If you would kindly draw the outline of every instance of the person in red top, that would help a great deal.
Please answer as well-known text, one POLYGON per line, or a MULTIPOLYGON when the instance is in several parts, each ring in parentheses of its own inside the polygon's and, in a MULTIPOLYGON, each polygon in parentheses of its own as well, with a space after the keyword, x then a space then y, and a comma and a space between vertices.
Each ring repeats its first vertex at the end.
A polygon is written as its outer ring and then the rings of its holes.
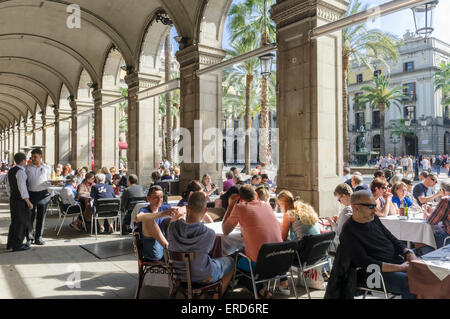
MULTIPOLYGON (((239 190, 239 195, 234 194, 230 197, 227 211, 223 219, 222 228, 224 236, 230 234, 239 222, 245 246, 245 253, 252 261, 252 269, 256 266, 257 256, 262 245, 269 243, 277 243, 282 242, 280 224, 274 214, 270 205, 264 202, 257 200, 257 196, 255 191, 251 185, 242 185, 239 190), (238 199, 241 202, 237 203, 238 199)), ((249 265, 247 259, 239 258, 237 267, 245 271, 250 271, 249 265)), ((257 284, 256 286, 262 298, 270 298, 270 293, 266 291, 262 284, 257 284)))

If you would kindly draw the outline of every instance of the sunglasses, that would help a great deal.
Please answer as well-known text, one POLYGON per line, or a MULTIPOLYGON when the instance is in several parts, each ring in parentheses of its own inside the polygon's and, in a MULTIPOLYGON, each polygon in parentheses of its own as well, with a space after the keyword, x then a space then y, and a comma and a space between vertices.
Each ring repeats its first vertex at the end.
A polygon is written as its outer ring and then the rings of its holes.
POLYGON ((437 183, 437 180, 436 180, 432 178, 429 178, 435 183, 437 183))
POLYGON ((370 209, 374 209, 378 206, 375 204, 368 204, 358 203, 360 204, 356 204, 354 205, 359 205, 367 207, 370 209))

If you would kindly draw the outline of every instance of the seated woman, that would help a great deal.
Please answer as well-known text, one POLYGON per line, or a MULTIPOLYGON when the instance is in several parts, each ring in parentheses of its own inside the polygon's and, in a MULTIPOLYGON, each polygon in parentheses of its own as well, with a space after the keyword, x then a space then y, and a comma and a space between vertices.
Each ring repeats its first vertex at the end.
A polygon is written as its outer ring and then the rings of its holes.
POLYGON ((436 243, 438 249, 442 247, 444 243, 446 237, 450 236, 450 214, 448 211, 450 203, 450 182, 446 181, 441 183, 441 188, 443 192, 443 196, 438 204, 434 210, 428 205, 426 207, 427 212, 425 214, 427 222, 432 226, 436 243))
POLYGON ((179 166, 175 166, 177 167, 174 167, 173 171, 174 175, 174 179, 177 180, 179 179, 180 174, 180 170, 179 166))
POLYGON ((284 190, 278 194, 278 199, 280 207, 284 214, 283 219, 281 233, 283 241, 290 240, 300 240, 307 235, 315 235, 320 234, 320 227, 318 221, 318 216, 313 207, 294 197, 291 192, 284 190))
POLYGON ((121 186, 119 185, 121 178, 120 174, 114 174, 112 180, 112 186, 114 190, 114 194, 117 196, 121 195, 120 194, 121 188, 121 186))
POLYGON ((392 194, 389 192, 388 183, 378 178, 377 178, 372 181, 370 185, 370 189, 377 204, 375 212, 377 216, 381 217, 385 217, 389 215, 393 215, 397 214, 397 210, 396 206, 392 202, 392 194))
POLYGON ((413 186, 413 181, 407 178, 403 178, 401 181, 406 184, 407 190, 407 196, 414 202, 412 194, 413 186))
MULTIPOLYGON (((77 191, 77 198, 84 213, 84 218, 86 222, 90 222, 92 215, 92 210, 90 202, 90 195, 91 189, 94 184, 95 175, 91 172, 86 174, 85 178, 82 183, 78 186, 77 191)), ((81 218, 78 218, 75 222, 79 227, 82 222, 81 218)))
POLYGON ((174 179, 172 177, 169 169, 165 169, 163 173, 163 176, 161 178, 162 182, 164 180, 170 180, 174 179))
POLYGON ((209 201, 209 196, 214 195, 219 195, 218 187, 215 184, 211 183, 211 179, 210 175, 206 174, 205 174, 202 179, 202 184, 204 188, 203 190, 209 201))
POLYGON ((409 197, 405 195, 407 195, 407 186, 404 182, 400 182, 395 184, 394 184, 392 188, 392 194, 394 195, 392 198, 392 203, 394 203, 398 208, 398 214, 402 215, 402 211, 406 205, 408 208, 413 205, 413 203, 409 197))
POLYGON ((339 203, 343 205, 343 208, 338 216, 333 216, 333 220, 336 224, 335 230, 336 234, 336 237, 339 237, 341 231, 344 224, 352 215, 352 209, 351 205, 350 198, 353 192, 351 188, 348 184, 344 183, 337 186, 334 191, 334 195, 337 199, 339 203))
MULTIPOLYGON (((94 175, 97 183, 91 187, 90 197, 94 200, 94 205, 97 200, 100 199, 116 198, 114 191, 111 186, 107 183, 105 174, 100 174, 94 175)), ((113 223, 113 219, 106 219, 103 221, 109 228, 109 233, 114 233, 113 223)), ((100 224, 100 233, 104 233, 105 229, 104 225, 100 224)))
POLYGON ((63 168, 61 175, 61 176, 65 178, 70 175, 70 174, 72 170, 70 169, 72 168, 67 165, 66 164, 63 168))
MULTIPOLYGON (((199 181, 193 180, 187 186, 187 187, 186 191, 182 193, 182 199, 178 202, 177 207, 184 207, 188 205, 188 202, 190 195, 196 192, 203 192, 203 188, 199 181)), ((213 219, 206 213, 204 216, 202 221, 206 223, 212 223, 213 219)))

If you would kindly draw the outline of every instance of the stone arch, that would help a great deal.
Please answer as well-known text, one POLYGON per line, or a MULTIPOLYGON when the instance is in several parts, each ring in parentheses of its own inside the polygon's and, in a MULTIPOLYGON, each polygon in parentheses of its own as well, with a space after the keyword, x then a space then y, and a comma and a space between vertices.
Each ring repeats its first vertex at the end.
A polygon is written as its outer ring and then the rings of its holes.
POLYGON ((121 54, 114 46, 109 48, 106 52, 104 65, 102 75, 101 89, 113 91, 119 91, 120 85, 120 80, 124 75, 122 71, 121 66, 125 66, 125 62, 121 54))
POLYGON ((226 19, 233 0, 210 0, 202 2, 202 6, 196 21, 196 28, 198 43, 204 45, 217 48, 222 48, 223 33, 226 19))

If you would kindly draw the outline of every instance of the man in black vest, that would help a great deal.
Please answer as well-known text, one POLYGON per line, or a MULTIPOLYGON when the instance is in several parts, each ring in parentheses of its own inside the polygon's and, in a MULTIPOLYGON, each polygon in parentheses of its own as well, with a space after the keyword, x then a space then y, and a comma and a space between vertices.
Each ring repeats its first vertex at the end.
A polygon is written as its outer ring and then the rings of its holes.
POLYGON ((10 192, 10 201, 11 223, 8 235, 7 249, 11 249, 14 251, 20 251, 27 250, 31 247, 27 244, 23 244, 27 229, 30 227, 30 211, 33 207, 33 206, 29 199, 29 194, 27 188, 27 177, 24 166, 26 165, 26 155, 23 153, 18 153, 13 157, 16 164, 8 173, 8 184, 10 192))

